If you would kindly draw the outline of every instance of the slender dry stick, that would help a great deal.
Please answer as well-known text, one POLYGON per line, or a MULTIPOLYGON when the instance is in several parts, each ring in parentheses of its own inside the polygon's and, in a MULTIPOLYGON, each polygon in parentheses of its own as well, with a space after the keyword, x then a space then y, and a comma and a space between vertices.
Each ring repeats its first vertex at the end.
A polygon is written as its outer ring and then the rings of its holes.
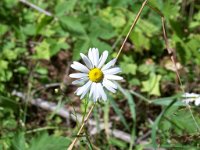
POLYGON ((121 46, 119 51, 118 52, 117 56, 116 57, 117 60, 119 56, 128 38, 131 32, 135 26, 140 16, 142 11, 148 0, 145 0, 142 4, 142 5, 136 16, 136 17, 133 22, 124 40, 121 46))
POLYGON ((26 0, 20 0, 18 1, 38 11, 45 14, 45 15, 49 16, 53 16, 53 14, 39 7, 34 4, 33 4, 30 2, 26 0))
MULTIPOLYGON (((185 93, 185 90, 184 90, 182 82, 180 76, 176 63, 176 60, 173 49, 170 48, 169 43, 167 36, 167 34, 165 24, 165 19, 163 14, 157 9, 148 4, 147 6, 151 7, 150 8, 161 16, 162 24, 163 35, 166 47, 167 50, 169 55, 170 55, 171 60, 174 65, 176 73, 177 76, 181 87, 182 92, 185 93)), ((188 103, 187 107, 190 112, 191 115, 193 120, 194 120, 196 126, 200 133, 200 128, 193 114, 189 104, 188 103)))
MULTIPOLYGON (((174 55, 172 49, 170 49, 168 41, 166 32, 165 23, 164 17, 161 17, 162 19, 163 33, 166 45, 169 55, 171 55, 171 59, 174 65, 176 72, 176 74, 180 83, 181 88, 183 93, 185 93, 185 90, 184 90, 183 86, 179 73, 176 65, 176 61, 174 57, 174 55)), ((194 120, 196 126, 200 133, 200 128, 195 118, 189 105, 188 103, 187 107, 190 112, 191 115, 193 120, 194 120)))
POLYGON ((78 139, 78 137, 82 131, 86 123, 89 118, 92 111, 96 103, 94 103, 87 114, 86 119, 85 117, 84 121, 81 126, 76 136, 76 137, 70 145, 67 150, 72 150, 75 144, 78 139))

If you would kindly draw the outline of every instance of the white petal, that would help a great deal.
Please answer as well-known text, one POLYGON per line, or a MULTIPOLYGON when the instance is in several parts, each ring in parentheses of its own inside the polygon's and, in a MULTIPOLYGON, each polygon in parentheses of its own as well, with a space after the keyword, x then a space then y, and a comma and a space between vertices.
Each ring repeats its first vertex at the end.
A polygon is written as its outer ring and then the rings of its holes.
POLYGON ((99 61, 98 68, 101 68, 104 64, 108 56, 108 51, 104 51, 102 55, 101 56, 100 60, 99 61))
POLYGON ((93 93, 93 101, 96 102, 98 100, 99 96, 98 87, 97 89, 97 84, 94 84, 93 93))
POLYGON ((195 104, 196 106, 200 105, 200 97, 195 100, 195 104))
POLYGON ((92 69, 93 67, 93 65, 91 61, 90 62, 90 58, 89 60, 88 57, 81 53, 80 54, 84 62, 89 69, 92 69))
POLYGON ((72 82, 72 85, 81 84, 82 84, 90 78, 87 77, 83 77, 83 78, 76 80, 72 82))
POLYGON ((95 91, 94 92, 96 96, 95 99, 96 102, 100 97, 99 88, 98 89, 98 84, 96 84, 95 91))
POLYGON ((87 86, 87 83, 84 88, 84 90, 80 98, 80 99, 84 98, 85 94, 86 95, 90 88, 92 83, 92 81, 89 81, 87 86))
POLYGON ((85 66, 78 62, 74 62, 71 66, 73 69, 86 73, 90 72, 89 71, 89 69, 85 66))
POLYGON ((122 71, 121 70, 119 67, 114 67, 116 68, 113 68, 106 70, 103 71, 104 74, 116 74, 122 71))
MULTIPOLYGON (((78 88, 77 93, 76 93, 78 96, 86 92, 85 91, 88 91, 88 89, 90 86, 92 82, 91 81, 88 81, 85 85, 82 86, 82 87, 78 88)), ((87 92, 86 93, 87 93, 87 92)))
POLYGON ((80 78, 87 77, 89 75, 85 73, 73 73, 69 75, 69 77, 74 78, 80 78))
POLYGON ((88 53, 88 57, 93 65, 94 65, 94 58, 93 60, 94 57, 92 51, 92 49, 90 48, 88 53))
POLYGON ((93 95, 95 87, 96 87, 96 83, 94 81, 91 86, 90 93, 89 92, 89 97, 90 99, 92 95, 93 95))
POLYGON ((114 80, 123 80, 123 78, 119 76, 115 75, 111 75, 109 74, 110 75, 105 75, 106 80, 107 79, 114 80))
POLYGON ((102 71, 106 70, 106 69, 110 68, 110 67, 115 65, 117 59, 115 58, 113 59, 104 66, 102 67, 102 71))
POLYGON ((104 91, 103 88, 103 87, 101 83, 97 83, 98 92, 99 92, 101 98, 102 96, 102 98, 105 102, 107 100, 107 96, 104 91))
POLYGON ((103 82, 107 82, 105 83, 107 84, 111 87, 115 89, 117 89, 117 85, 115 84, 111 81, 105 78, 104 77, 103 82))
POLYGON ((99 66, 98 65, 99 59, 99 52, 97 48, 92 48, 93 60, 95 67, 99 66))
POLYGON ((117 92, 116 91, 115 89, 110 86, 107 82, 103 82, 103 86, 105 86, 105 88, 113 93, 117 92))

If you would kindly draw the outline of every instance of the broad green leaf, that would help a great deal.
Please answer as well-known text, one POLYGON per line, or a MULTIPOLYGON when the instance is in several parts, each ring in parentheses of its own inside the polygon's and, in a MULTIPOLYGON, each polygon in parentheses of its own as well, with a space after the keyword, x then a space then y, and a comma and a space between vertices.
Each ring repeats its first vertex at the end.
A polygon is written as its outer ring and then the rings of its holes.
POLYGON ((169 1, 165 1, 163 6, 162 11, 165 17, 168 18, 176 18, 178 16, 180 8, 181 8, 179 4, 181 2, 179 1, 174 1, 176 2, 172 1, 168 0, 169 1))
POLYGON ((94 17, 95 21, 93 21, 90 23, 89 30, 90 33, 89 34, 90 39, 94 39, 99 38, 107 40, 113 38, 115 35, 116 37, 116 32, 112 26, 110 26, 112 25, 106 22, 101 18, 99 17, 95 17, 95 19, 94 17))
POLYGON ((49 43, 46 42, 46 40, 44 40, 35 47, 36 52, 34 56, 33 57, 33 58, 40 59, 50 59, 50 51, 49 47, 50 47, 49 43))
POLYGON ((130 37, 129 37, 133 43, 134 45, 135 50, 139 52, 141 52, 143 50, 149 50, 150 48, 150 42, 149 38, 144 36, 144 35, 141 31, 137 30, 138 31, 134 30, 130 35, 130 37))
POLYGON ((77 60, 80 59, 80 53, 86 53, 88 50, 90 46, 90 40, 88 39, 84 39, 86 40, 78 40, 75 44, 75 46, 73 50, 73 60, 77 60))
POLYGON ((4 49, 3 54, 2 52, 3 57, 9 60, 15 60, 17 57, 17 51, 8 49, 4 49))
POLYGON ((70 142, 69 138, 60 136, 58 137, 46 134, 43 134, 39 136, 33 138, 30 143, 30 147, 29 150, 66 150, 66 149, 69 145, 71 141, 70 142))
POLYGON ((57 16, 61 16, 65 14, 66 13, 72 12, 75 6, 76 6, 77 0, 67 0, 69 1, 58 2, 55 8, 56 17, 57 16))
POLYGON ((8 61, 2 60, 0 60, 0 66, 1 70, 9 68, 8 67, 8 61))
POLYGON ((136 74, 137 66, 134 62, 131 56, 128 56, 124 55, 123 58, 123 62, 120 63, 120 68, 122 69, 122 73, 126 74, 130 74, 135 75, 136 74))
POLYGON ((145 75, 149 74, 149 73, 154 71, 155 70, 155 66, 153 65, 147 64, 149 65, 145 64, 143 64, 138 67, 138 71, 145 75))
POLYGON ((71 33, 79 35, 82 34, 86 34, 86 32, 83 25, 81 23, 79 19, 74 17, 68 16, 63 16, 59 18, 60 22, 61 25, 63 29, 71 33))
POLYGON ((116 8, 108 7, 104 9, 103 8, 100 12, 100 15, 105 21, 110 23, 110 25, 111 23, 113 27, 118 28, 123 27, 125 25, 126 21, 125 15, 124 14, 122 10, 116 8))
POLYGON ((28 72, 29 72, 27 68, 23 66, 20 66, 20 67, 15 70, 15 71, 20 73, 21 74, 28 74, 28 72))
POLYGON ((38 67, 34 70, 36 70, 36 72, 42 75, 47 75, 48 73, 48 72, 47 68, 39 67, 38 67))
POLYGON ((136 75, 137 65, 135 64, 128 64, 124 62, 121 62, 120 65, 121 70, 122 68, 122 73, 125 74, 129 74, 136 75))
POLYGON ((108 44, 107 43, 102 41, 98 39, 91 39, 91 43, 92 47, 97 47, 101 53, 102 52, 105 50, 111 51, 112 49, 112 47, 108 44))
POLYGON ((162 76, 160 75, 155 75, 153 72, 151 75, 150 73, 150 78, 147 80, 142 82, 142 86, 143 86, 141 90, 141 91, 146 92, 147 92, 151 95, 161 96, 160 95, 160 90, 159 85, 160 85, 159 83, 161 79, 162 76))
POLYGON ((5 24, 0 24, 0 36, 1 36, 7 32, 8 30, 8 26, 4 25, 5 24))
POLYGON ((27 24, 26 26, 21 29, 25 35, 32 36, 34 36, 36 33, 36 28, 35 24, 27 24))
POLYGON ((47 39, 47 42, 50 43, 50 57, 54 56, 55 55, 61 50, 66 50, 70 47, 66 41, 66 38, 52 39, 48 38, 50 39, 47 39))
POLYGON ((20 133, 20 131, 16 133, 12 141, 11 149, 14 150, 26 150, 26 146, 24 145, 26 145, 25 136, 24 132, 21 131, 20 133))

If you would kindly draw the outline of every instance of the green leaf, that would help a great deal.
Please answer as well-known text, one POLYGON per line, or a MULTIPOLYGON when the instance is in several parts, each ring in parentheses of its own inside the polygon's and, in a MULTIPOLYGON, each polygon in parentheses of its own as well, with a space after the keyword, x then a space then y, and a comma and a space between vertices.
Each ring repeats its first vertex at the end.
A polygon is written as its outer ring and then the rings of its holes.
POLYGON ((57 54, 59 51, 65 49, 63 50, 67 50, 70 46, 69 46, 67 42, 66 44, 66 38, 61 38, 57 39, 47 39, 47 42, 50 43, 51 43, 50 46, 50 57, 51 57, 57 54))
POLYGON ((7 69, 8 67, 8 61, 2 60, 0 60, 0 65, 1 71, 3 69, 7 69))
POLYGON ((99 50, 101 52, 105 50, 108 50, 110 52, 112 49, 112 47, 108 44, 105 42, 101 41, 98 39, 91 39, 92 48, 93 47, 97 47, 99 50))
POLYGON ((156 137, 156 133, 158 126, 158 125, 160 121, 163 116, 172 105, 173 107, 173 105, 176 101, 176 99, 174 100, 164 109, 163 110, 160 114, 156 119, 152 127, 152 135, 151 133, 153 147, 156 149, 157 148, 156 137))
POLYGON ((124 61, 120 63, 120 68, 122 69, 122 73, 126 74, 130 74, 135 75, 136 74, 137 66, 133 61, 133 60, 131 56, 125 56, 124 54, 123 59, 124 61))
POLYGON ((23 66, 21 66, 19 67, 14 71, 21 73, 22 74, 28 74, 28 72, 29 72, 27 68, 23 66))
MULTIPOLYGON (((152 100, 152 103, 157 105, 168 106, 173 100, 181 97, 180 93, 179 95, 178 93, 177 95, 169 97, 165 97, 152 100)), ((176 101, 173 106, 184 106, 187 104, 183 103, 180 99, 180 101, 176 101)))
POLYGON ((2 52, 3 57, 9 60, 15 60, 17 57, 17 51, 8 49, 4 49, 3 54, 2 52))
POLYGON ((128 101, 129 106, 131 111, 132 118, 135 122, 136 120, 135 104, 132 96, 133 95, 129 94, 131 93, 126 90, 122 88, 120 84, 116 83, 118 87, 118 88, 127 99, 128 101))
POLYGON ((148 50, 150 49, 150 41, 148 37, 145 37, 143 33, 139 30, 136 31, 135 29, 130 35, 130 37, 129 37, 133 43, 135 48, 135 50, 139 52, 143 50, 143 49, 148 50))
POLYGON ((123 124, 128 131, 130 131, 130 129, 124 116, 122 112, 119 107, 118 107, 116 103, 110 95, 109 98, 109 99, 111 103, 111 105, 116 113, 117 115, 117 117, 118 115, 120 119, 123 124))
POLYGON ((155 66, 153 65, 147 64, 149 65, 145 64, 143 64, 138 67, 138 71, 145 75, 149 74, 149 73, 154 71, 155 70, 155 66))
POLYGON ((8 26, 4 25, 5 24, 0 24, 0 36, 4 35, 8 30, 8 26))
POLYGON ((112 26, 108 23, 103 20, 101 19, 103 18, 97 17, 93 18, 96 20, 94 21, 92 21, 89 28, 90 33, 89 35, 90 39, 94 39, 99 38, 103 39, 108 40, 114 37, 115 35, 116 37, 116 32, 112 26))
POLYGON ((107 7, 107 8, 101 10, 100 13, 100 17, 102 18, 107 22, 111 24, 112 26, 116 28, 120 28, 124 26, 126 22, 126 18, 122 10, 120 9, 115 8, 111 7, 107 7))
POLYGON ((48 73, 48 69, 47 68, 39 67, 37 69, 36 67, 36 72, 42 75, 47 75, 48 73))
POLYGON ((83 26, 79 20, 79 19, 74 17, 68 16, 63 16, 59 18, 60 20, 61 27, 65 30, 71 33, 72 33, 76 34, 80 36, 80 34, 86 34, 86 32, 83 26))
POLYGON ((122 68, 122 73, 125 74, 129 74, 136 75, 137 65, 135 64, 128 64, 124 62, 121 62, 120 65, 121 70, 122 68))
POLYGON ((40 43, 38 43, 40 44, 35 47, 36 53, 33 57, 33 58, 38 59, 49 59, 50 57, 50 50, 49 49, 50 45, 45 41, 47 40, 44 40, 40 43))
POLYGON ((110 144, 118 147, 121 149, 126 149, 127 145, 125 142, 115 138, 110 138, 109 141, 110 144))
POLYGON ((136 125, 136 116, 135 107, 135 103, 132 96, 128 90, 123 89, 120 85, 121 84, 116 83, 118 87, 118 88, 123 94, 126 98, 127 98, 129 107, 131 112, 131 114, 133 121, 133 126, 131 132, 131 140, 130 144, 129 149, 132 149, 132 147, 134 143, 135 139, 134 141, 135 137, 135 133, 136 127, 135 129, 136 125))
POLYGON ((143 81, 142 84, 143 87, 142 87, 141 91, 146 92, 147 92, 151 95, 153 95, 160 96, 160 92, 159 83, 161 79, 161 75, 155 75, 153 72, 152 74, 151 72, 150 77, 147 81, 143 81))
POLYGON ((60 137, 52 136, 51 136, 46 133, 32 139, 31 141, 29 150, 66 150, 69 145, 71 141, 68 138, 59 136, 60 137))
POLYGON ((77 0, 72 0, 68 1, 58 2, 58 3, 55 8, 56 17, 57 16, 61 16, 65 14, 66 13, 72 12, 75 6, 76 6, 77 0))
POLYGON ((75 44, 75 46, 73 52, 73 60, 77 60, 80 59, 80 53, 84 53, 88 51, 90 44, 90 40, 88 39, 84 39, 86 40, 78 40, 75 44))
POLYGON ((24 133, 19 131, 19 132, 16 133, 12 141, 11 149, 14 150, 25 150, 26 146, 25 148, 26 143, 25 140, 24 133))
POLYGON ((25 35, 34 36, 36 33, 36 28, 35 24, 27 24, 26 26, 22 28, 22 30, 25 35))

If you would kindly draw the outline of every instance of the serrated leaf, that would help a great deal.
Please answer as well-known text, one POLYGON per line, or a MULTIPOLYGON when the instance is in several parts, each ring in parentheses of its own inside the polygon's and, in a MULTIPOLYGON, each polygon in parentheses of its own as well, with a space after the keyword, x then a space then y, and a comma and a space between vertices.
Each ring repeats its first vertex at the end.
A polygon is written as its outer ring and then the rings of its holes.
POLYGON ((86 32, 84 28, 79 19, 74 17, 68 16, 63 16, 59 18, 60 22, 62 28, 67 31, 75 34, 85 34, 86 32))
POLYGON ((68 147, 71 141, 68 138, 59 136, 60 137, 52 136, 51 134, 51 136, 46 133, 44 134, 43 134, 33 139, 32 139, 29 150, 66 150, 68 147))
POLYGON ((61 16, 65 14, 65 13, 69 13, 69 12, 73 11, 74 8, 76 4, 77 0, 71 0, 69 1, 65 1, 61 2, 56 5, 55 10, 56 16, 61 16))
POLYGON ((25 146, 26 144, 24 134, 23 132, 17 132, 14 137, 12 141, 11 149, 14 150, 25 150, 26 147, 25 146))

